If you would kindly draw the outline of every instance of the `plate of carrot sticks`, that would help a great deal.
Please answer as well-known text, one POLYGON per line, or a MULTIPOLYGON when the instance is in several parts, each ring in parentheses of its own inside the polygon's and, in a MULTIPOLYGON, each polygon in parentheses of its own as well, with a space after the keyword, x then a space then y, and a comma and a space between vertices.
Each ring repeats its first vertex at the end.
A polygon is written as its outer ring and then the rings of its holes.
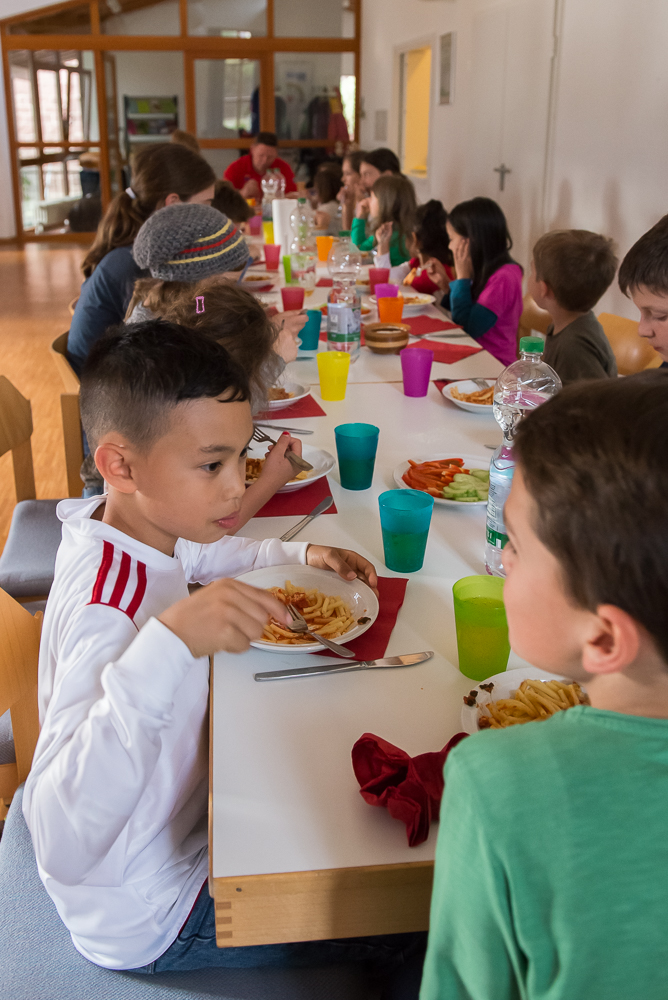
POLYGON ((479 456, 441 453, 427 458, 411 458, 395 467, 393 475, 396 485, 403 489, 413 489, 426 492, 433 496, 435 504, 451 506, 467 504, 473 506, 486 505, 489 482, 489 458, 479 456))

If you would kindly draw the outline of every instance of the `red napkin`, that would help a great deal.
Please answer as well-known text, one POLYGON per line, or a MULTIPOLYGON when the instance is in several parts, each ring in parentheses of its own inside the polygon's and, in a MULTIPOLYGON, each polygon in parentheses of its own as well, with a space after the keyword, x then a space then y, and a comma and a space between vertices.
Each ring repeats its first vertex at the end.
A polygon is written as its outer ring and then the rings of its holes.
MULTIPOLYGON (((266 517, 300 515, 306 516, 324 499, 332 496, 328 480, 326 476, 298 490, 285 493, 277 493, 253 516, 258 517, 266 517)), ((338 513, 334 503, 325 513, 338 513)))
POLYGON ((316 287, 333 287, 333 278, 322 277, 316 282, 316 287))
POLYGON ((448 364, 452 364, 482 350, 482 348, 468 345, 457 345, 424 339, 412 344, 409 344, 407 349, 426 349, 433 350, 434 354, 434 361, 448 364))
MULTIPOLYGON (((344 642, 347 648, 351 649, 360 660, 378 659, 384 656, 393 629, 400 609, 403 604, 408 578, 385 578, 379 577, 378 581, 379 599, 379 613, 375 622, 364 634, 349 642, 344 642)), ((334 654, 323 652, 314 655, 336 656, 334 654)))
POLYGON ((413 317, 405 317, 401 321, 409 325, 413 336, 422 336, 426 334, 441 331, 455 329, 462 329, 458 325, 451 322, 424 315, 420 315, 413 317))
POLYGON ((256 422, 260 420, 269 420, 274 421, 304 417, 323 416, 327 414, 324 410, 310 394, 290 405, 279 410, 273 410, 267 411, 254 418, 256 422))
POLYGON ((439 819, 440 805, 444 787, 443 770, 445 760, 450 750, 469 734, 457 733, 440 752, 425 753, 412 758, 404 751, 379 737, 366 732, 355 744, 352 750, 353 769, 360 786, 361 795, 369 805, 385 806, 392 817, 401 821, 406 825, 408 844, 412 847, 423 843, 428 837, 431 820, 439 819))

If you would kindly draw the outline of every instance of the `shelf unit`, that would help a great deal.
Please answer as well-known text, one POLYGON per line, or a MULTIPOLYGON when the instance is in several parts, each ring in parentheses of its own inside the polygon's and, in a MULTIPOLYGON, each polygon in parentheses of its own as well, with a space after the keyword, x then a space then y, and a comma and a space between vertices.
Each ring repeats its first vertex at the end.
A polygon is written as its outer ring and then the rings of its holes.
POLYGON ((130 149, 140 144, 162 142, 168 141, 171 134, 178 126, 178 96, 147 97, 124 96, 125 129, 126 149, 129 153, 130 149))

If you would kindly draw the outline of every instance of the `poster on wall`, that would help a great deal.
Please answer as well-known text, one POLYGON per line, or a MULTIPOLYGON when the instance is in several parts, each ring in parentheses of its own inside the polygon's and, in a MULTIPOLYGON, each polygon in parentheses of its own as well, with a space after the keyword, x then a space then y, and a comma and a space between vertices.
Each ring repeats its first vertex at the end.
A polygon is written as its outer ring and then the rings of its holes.
POLYGON ((439 103, 442 104, 453 104, 454 77, 453 73, 454 67, 454 33, 450 32, 440 36, 440 96, 439 103))

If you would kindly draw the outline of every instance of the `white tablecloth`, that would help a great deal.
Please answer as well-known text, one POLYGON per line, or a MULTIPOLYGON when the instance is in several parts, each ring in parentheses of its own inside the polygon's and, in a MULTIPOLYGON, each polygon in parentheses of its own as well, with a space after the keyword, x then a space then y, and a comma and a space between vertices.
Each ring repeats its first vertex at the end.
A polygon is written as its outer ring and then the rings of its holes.
MULTIPOLYGON (((262 683, 253 681, 253 672, 320 662, 308 654, 272 654, 253 649, 241 656, 219 654, 215 659, 213 688, 212 869, 214 877, 234 876, 409 862, 433 858, 436 829, 422 846, 408 849, 404 827, 382 809, 369 807, 362 799, 351 766, 350 749, 363 732, 372 732, 414 754, 441 749, 459 728, 462 696, 474 684, 458 672, 451 585, 462 576, 483 572, 485 507, 434 507, 424 568, 410 577, 403 604, 386 655, 434 649, 435 658, 417 667, 366 671, 262 683)), ((477 455, 486 464, 491 454, 484 444, 499 444, 501 434, 492 415, 468 414, 446 401, 432 384, 426 399, 405 398, 400 383, 351 384, 344 401, 323 404, 328 416, 284 422, 315 430, 305 441, 335 454, 334 427, 344 421, 374 422, 381 428, 373 485, 364 493, 341 490, 336 468, 329 478, 339 513, 321 515, 298 537, 316 543, 355 548, 374 562, 381 576, 397 576, 384 567, 377 499, 380 492, 393 487, 392 470, 402 460, 441 451, 477 455)), ((257 539, 279 535, 300 518, 254 518, 242 532, 257 539)), ((523 665, 512 652, 510 665, 523 665)), ((368 363, 392 360, 374 357, 368 363)))

